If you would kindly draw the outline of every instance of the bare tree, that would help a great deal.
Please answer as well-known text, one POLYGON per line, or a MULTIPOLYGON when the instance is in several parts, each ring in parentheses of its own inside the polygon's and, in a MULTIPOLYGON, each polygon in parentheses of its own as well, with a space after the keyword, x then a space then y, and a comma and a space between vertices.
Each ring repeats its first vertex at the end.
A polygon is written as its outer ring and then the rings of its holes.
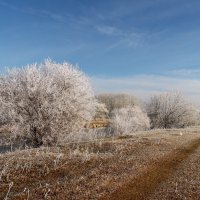
POLYGON ((139 101, 135 96, 127 94, 100 94, 96 96, 99 101, 100 102, 106 105, 107 110, 108 108, 109 113, 111 113, 114 109, 118 109, 129 106, 139 105, 139 101))
POLYGON ((111 125, 118 134, 127 134, 134 133, 137 131, 141 131, 146 130, 150 128, 150 122, 147 114, 138 106, 129 107, 131 106, 123 108, 113 110, 111 114, 111 125))
POLYGON ((15 68, 8 71, 7 74, 0 77, 0 102, 3 110, 7 109, 7 113, 12 120, 12 124, 15 128, 15 133, 20 134, 29 139, 34 146, 39 146, 43 144, 50 144, 55 143, 60 135, 67 134, 82 127, 86 120, 90 120, 94 114, 95 108, 95 98, 88 79, 81 71, 70 64, 65 62, 62 64, 56 63, 48 59, 42 63, 29 65, 23 68, 15 68))
POLYGON ((197 121, 198 115, 198 113, 194 106, 190 103, 186 101, 180 92, 172 92, 170 93, 165 93, 153 96, 147 104, 147 108, 148 116, 149 116, 151 120, 151 124, 152 128, 172 128, 176 127, 177 128, 194 125, 197 121))

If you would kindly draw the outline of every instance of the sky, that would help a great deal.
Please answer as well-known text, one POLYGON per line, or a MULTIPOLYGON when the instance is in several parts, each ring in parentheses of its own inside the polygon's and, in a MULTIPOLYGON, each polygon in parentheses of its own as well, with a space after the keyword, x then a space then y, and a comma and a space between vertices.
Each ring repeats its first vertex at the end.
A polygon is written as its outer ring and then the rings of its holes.
POLYGON ((123 92, 130 93, 144 97, 156 93, 174 90, 179 90, 183 92, 187 95, 200 102, 200 0, 102 0, 10 0, 0 0, 0 68, 2 72, 7 67, 19 67, 36 62, 40 62, 48 57, 58 62, 66 61, 79 66, 84 72, 90 76, 94 89, 96 93, 109 92, 123 92))

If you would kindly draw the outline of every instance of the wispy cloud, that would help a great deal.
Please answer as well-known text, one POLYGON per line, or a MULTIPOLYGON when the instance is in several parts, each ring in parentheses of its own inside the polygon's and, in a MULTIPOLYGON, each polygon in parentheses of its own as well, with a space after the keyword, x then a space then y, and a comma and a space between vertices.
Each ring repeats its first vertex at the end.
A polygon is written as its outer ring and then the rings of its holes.
POLYGON ((109 51, 116 48, 123 47, 135 48, 141 46, 144 41, 144 39, 143 34, 140 34, 133 32, 129 34, 125 34, 121 37, 114 43, 108 47, 106 51, 109 51))
POLYGON ((200 69, 186 68, 183 68, 179 69, 175 69, 168 72, 169 75, 174 76, 186 78, 190 77, 188 78, 200 78, 200 69))
POLYGON ((98 25, 100 26, 96 26, 96 30, 101 34, 111 36, 118 36, 122 35, 122 32, 118 29, 116 27, 104 25, 98 25))
POLYGON ((137 47, 143 43, 145 34, 130 30, 124 30, 113 26, 103 25, 99 25, 95 27, 97 32, 98 31, 101 34, 112 38, 115 42, 113 42, 106 48, 105 52, 107 52, 113 49, 121 47, 126 47, 133 48, 137 47))
POLYGON ((118 20, 123 17, 131 16, 132 14, 140 12, 144 12, 148 9, 160 3, 162 3, 162 0, 142 1, 124 1, 122 4, 121 1, 112 1, 112 5, 108 6, 110 5, 108 4, 105 9, 101 10, 95 9, 93 6, 93 15, 94 15, 99 19, 103 21, 107 21, 118 20))
POLYGON ((41 10, 30 8, 32 7, 28 7, 24 8, 16 6, 12 4, 10 4, 4 1, 1 1, 0 4, 0 6, 3 6, 15 11, 18 12, 30 15, 32 15, 40 17, 47 17, 53 20, 60 21, 58 22, 63 22, 63 15, 62 15, 58 13, 52 12, 47 10, 41 9, 41 10))
POLYGON ((112 78, 96 77, 92 77, 92 82, 94 86, 96 93, 112 92, 119 93, 117 92, 122 92, 131 93, 139 96, 143 98, 146 98, 153 94, 169 91, 176 90, 178 90, 184 93, 189 96, 191 96, 197 103, 200 99, 200 80, 196 79, 176 78, 162 75, 155 75, 151 74, 153 75, 137 75, 130 77, 112 78))

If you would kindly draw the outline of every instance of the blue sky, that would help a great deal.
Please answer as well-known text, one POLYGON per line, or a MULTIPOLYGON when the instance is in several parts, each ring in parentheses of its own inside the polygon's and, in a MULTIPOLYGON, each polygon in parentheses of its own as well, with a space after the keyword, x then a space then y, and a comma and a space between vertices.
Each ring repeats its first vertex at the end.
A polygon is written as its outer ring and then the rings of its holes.
POLYGON ((199 80, 200 74, 200 0, 194 0, 100 0, 9 0, 0 0, 0 66, 2 70, 6 66, 20 66, 35 62, 40 62, 45 58, 49 57, 58 62, 68 61, 74 64, 78 64, 83 71, 92 77, 92 81, 97 92, 129 92, 143 94, 169 90, 173 88, 185 91, 195 96, 199 96, 200 86, 199 80), (183 87, 186 82, 187 86, 183 87))

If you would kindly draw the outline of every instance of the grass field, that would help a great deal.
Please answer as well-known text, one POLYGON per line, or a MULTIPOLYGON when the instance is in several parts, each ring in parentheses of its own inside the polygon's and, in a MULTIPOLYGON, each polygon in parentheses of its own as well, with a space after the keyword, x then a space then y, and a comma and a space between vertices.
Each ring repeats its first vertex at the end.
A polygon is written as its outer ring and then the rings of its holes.
POLYGON ((68 144, 58 147, 30 149, 0 154, 0 199, 15 200, 30 199, 51 199, 55 200, 70 199, 102 199, 106 200, 111 199, 148 199, 152 200, 157 199, 200 199, 200 127, 171 130, 157 130, 139 133, 136 135, 132 135, 110 138, 99 139, 94 141, 68 144))

